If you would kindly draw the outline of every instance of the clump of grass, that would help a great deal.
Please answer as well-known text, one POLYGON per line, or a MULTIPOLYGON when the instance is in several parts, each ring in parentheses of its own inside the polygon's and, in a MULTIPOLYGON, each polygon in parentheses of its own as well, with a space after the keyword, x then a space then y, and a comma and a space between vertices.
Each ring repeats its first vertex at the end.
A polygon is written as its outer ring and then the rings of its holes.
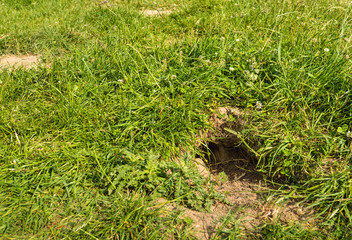
POLYGON ((306 229, 298 224, 299 225, 294 225, 294 224, 287 226, 282 225, 278 223, 269 223, 262 226, 259 230, 259 234, 257 235, 253 235, 253 239, 298 239, 319 239, 324 238, 326 233, 325 234, 315 229, 306 229))

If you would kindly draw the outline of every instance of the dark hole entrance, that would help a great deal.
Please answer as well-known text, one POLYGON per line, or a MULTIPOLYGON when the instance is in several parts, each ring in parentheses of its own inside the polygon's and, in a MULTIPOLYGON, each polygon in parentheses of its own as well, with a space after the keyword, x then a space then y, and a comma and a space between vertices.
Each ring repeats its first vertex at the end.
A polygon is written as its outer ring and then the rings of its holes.
POLYGON ((209 142, 203 146, 202 151, 202 157, 205 163, 212 173, 219 173, 224 172, 227 176, 230 181, 234 181, 243 179, 252 180, 258 181, 263 179, 261 175, 256 171, 257 159, 246 149, 233 139, 229 138, 230 139, 220 139, 215 141, 209 142))

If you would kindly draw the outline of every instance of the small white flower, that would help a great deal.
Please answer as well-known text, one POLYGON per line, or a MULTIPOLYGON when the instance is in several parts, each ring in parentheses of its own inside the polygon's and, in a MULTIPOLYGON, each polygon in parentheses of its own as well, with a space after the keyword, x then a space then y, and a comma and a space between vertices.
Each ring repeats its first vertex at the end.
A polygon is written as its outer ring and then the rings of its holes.
POLYGON ((349 59, 349 55, 347 55, 346 54, 345 59, 349 59))
POLYGON ((232 54, 230 53, 227 54, 230 56, 232 56, 232 54))
POLYGON ((241 39, 236 39, 236 42, 239 42, 240 40, 241 39))
POLYGON ((118 79, 117 82, 122 83, 124 82, 123 79, 118 79))
POLYGON ((352 132, 350 131, 349 130, 346 134, 347 138, 352 138, 352 132))
POLYGON ((253 81, 257 80, 258 77, 259 76, 253 73, 252 72, 249 76, 249 78, 253 81))
POLYGON ((316 40, 318 39, 314 38, 313 37, 312 42, 316 43, 318 41, 316 40))
POLYGON ((172 75, 171 77, 172 79, 176 79, 178 77, 176 75, 172 75))
POLYGON ((259 69, 255 69, 254 72, 258 74, 260 71, 259 69))
POLYGON ((329 49, 328 48, 324 48, 324 52, 329 52, 329 49))
POLYGON ((251 62, 251 59, 248 59, 247 62, 251 62))
POLYGON ((235 70, 233 67, 230 67, 229 69, 231 72, 235 70))
POLYGON ((13 160, 13 164, 16 164, 16 160, 13 160))
POLYGON ((256 109, 260 110, 263 106, 263 104, 259 101, 257 101, 256 104, 256 109))

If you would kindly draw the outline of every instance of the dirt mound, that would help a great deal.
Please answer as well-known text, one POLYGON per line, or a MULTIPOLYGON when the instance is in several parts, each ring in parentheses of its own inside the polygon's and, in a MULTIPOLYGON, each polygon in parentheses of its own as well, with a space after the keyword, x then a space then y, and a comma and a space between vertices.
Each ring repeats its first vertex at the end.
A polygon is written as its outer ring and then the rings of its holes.
POLYGON ((239 221, 242 229, 247 232, 267 221, 278 221, 287 223, 297 221, 306 221, 309 226, 313 212, 304 208, 293 201, 285 201, 281 199, 269 198, 268 191, 275 191, 275 187, 265 183, 263 175, 256 171, 257 158, 241 145, 238 137, 225 129, 229 129, 239 132, 247 123, 250 119, 249 115, 236 108, 227 108, 219 108, 210 118, 214 126, 214 130, 202 134, 203 141, 198 146, 203 154, 198 155, 195 161, 199 171, 203 176, 207 177, 210 175, 211 179, 218 183, 216 191, 223 193, 230 204, 218 203, 213 206, 210 213, 200 212, 188 209, 184 209, 185 216, 193 219, 194 228, 197 233, 196 237, 199 239, 211 239, 229 212, 232 212, 239 221))

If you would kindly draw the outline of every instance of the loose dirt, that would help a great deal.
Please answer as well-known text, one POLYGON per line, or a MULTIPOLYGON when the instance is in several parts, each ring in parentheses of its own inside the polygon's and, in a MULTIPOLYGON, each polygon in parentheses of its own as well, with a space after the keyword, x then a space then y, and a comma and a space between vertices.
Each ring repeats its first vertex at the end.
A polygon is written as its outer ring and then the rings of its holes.
POLYGON ((254 228, 259 226, 265 222, 278 221, 282 223, 286 223, 299 221, 300 223, 307 222, 307 227, 311 225, 313 212, 303 207, 292 201, 285 201, 284 199, 270 198, 268 194, 269 189, 275 190, 275 188, 265 183, 263 176, 256 169, 257 159, 239 144, 239 140, 237 136, 224 129, 228 128, 239 132, 247 123, 250 119, 246 113, 234 108, 220 108, 210 118, 214 126, 215 130, 202 134, 201 138, 207 140, 198 145, 204 154, 195 159, 196 164, 200 173, 207 178, 210 174, 211 179, 218 183, 216 191, 223 193, 230 204, 226 204, 218 202, 212 208, 210 213, 196 211, 181 207, 184 212, 184 216, 193 219, 193 226, 196 233, 195 237, 198 239, 212 239, 216 231, 220 226, 224 218, 231 212, 238 221, 243 233, 252 232, 254 228))
POLYGON ((16 68, 22 68, 27 69, 36 68, 41 62, 41 55, 25 55, 21 56, 11 55, 7 55, 0 57, 0 69, 7 69, 12 70, 16 68))

